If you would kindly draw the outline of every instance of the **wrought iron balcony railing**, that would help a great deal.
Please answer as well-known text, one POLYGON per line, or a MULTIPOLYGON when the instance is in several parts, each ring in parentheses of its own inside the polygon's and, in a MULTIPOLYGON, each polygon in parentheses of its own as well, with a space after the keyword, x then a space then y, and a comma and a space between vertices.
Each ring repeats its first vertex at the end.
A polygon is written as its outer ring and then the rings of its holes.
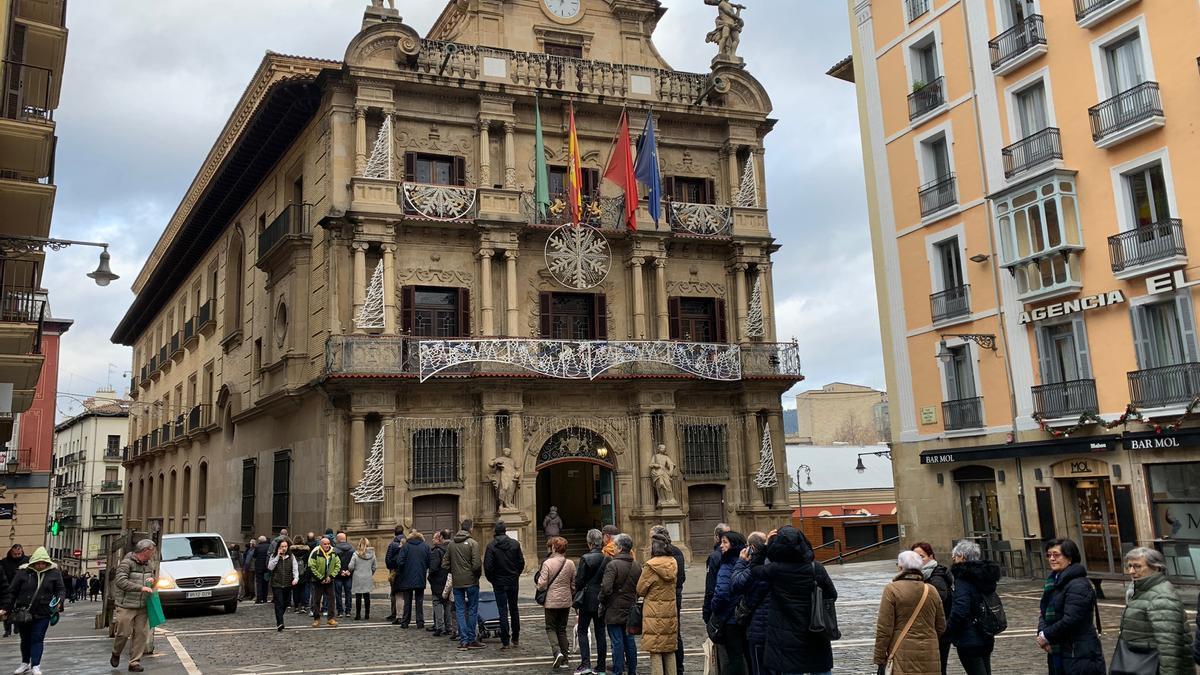
POLYGON ((121 459, 127 455, 128 445, 123 448, 105 448, 104 460, 117 460, 121 459))
POLYGON ((914 91, 908 95, 909 113, 910 121, 919 117, 939 107, 945 102, 944 83, 944 77, 939 77, 928 83, 914 83, 914 91))
POLYGON ((1056 418, 1077 417, 1084 413, 1098 414, 1098 406, 1095 382, 1092 378, 1037 385, 1032 388, 1035 412, 1045 418, 1056 418))
POLYGON ((120 480, 103 480, 101 483, 101 491, 105 492, 120 491, 122 487, 120 480))
POLYGON ((179 439, 186 433, 186 429, 185 425, 186 421, 186 415, 180 414, 182 415, 177 416, 174 422, 173 431, 173 438, 179 439))
POLYGON ((1005 177, 1009 178, 1049 161, 1063 158, 1059 128, 1047 127, 1002 149, 1005 177))
POLYGON ((728 206, 666 201, 668 222, 673 231, 702 236, 729 236, 732 222, 732 208, 728 206))
POLYGON ((149 443, 148 447, 152 449, 156 448, 160 446, 159 433, 159 429, 156 428, 151 431, 149 435, 149 443))
POLYGON ((185 321, 183 331, 183 336, 184 342, 190 341, 196 332, 196 322, 195 318, 190 318, 185 321))
POLYGON ((1119 273, 1134 267, 1145 265, 1186 255, 1186 250, 1181 219, 1165 219, 1156 223, 1137 227, 1108 238, 1112 272, 1119 273))
POLYGON ((2 73, 4 86, 4 96, 0 100, 0 117, 27 122, 45 123, 53 121, 53 112, 50 107, 51 93, 53 89, 53 70, 7 59, 3 63, 2 73))
POLYGON ((275 218, 258 236, 257 260, 260 264, 276 245, 288 238, 309 236, 311 232, 311 214, 312 204, 297 204, 293 203, 286 206, 275 218))
POLYGON ((952 206, 957 202, 955 174, 951 173, 940 177, 918 188, 918 195, 922 217, 941 211, 952 206))
POLYGON ((1140 84, 1092 107, 1088 111, 1091 122, 1092 133, 1094 141, 1099 141, 1146 120, 1164 116, 1158 82, 1148 81, 1140 84))
MULTIPOLYGON (((598 229, 622 233, 625 229, 624 196, 606 197, 596 195, 585 197, 582 209, 582 222, 598 229)), ((550 197, 551 207, 547 209, 545 215, 539 215, 532 193, 524 192, 521 196, 521 207, 528 225, 557 227, 571 222, 572 218, 563 195, 554 195, 550 197)))
POLYGON ((1196 396, 1200 396, 1200 363, 1183 363, 1173 365, 1129 372, 1128 379, 1132 406, 1142 408, 1150 408, 1189 404, 1196 396))
POLYGON ((198 404, 190 409, 187 415, 186 426, 187 433, 191 433, 211 424, 213 419, 211 413, 212 407, 208 404, 198 404))
POLYGON ((183 351, 182 342, 182 332, 180 331, 172 335, 169 344, 170 352, 172 356, 178 355, 183 351))
POLYGON ((1034 14, 1026 17, 1023 21, 998 35, 989 42, 992 69, 997 70, 1037 46, 1047 44, 1042 15, 1034 14))
POLYGON ((1075 14, 1077 21, 1081 21, 1094 14, 1103 10, 1110 5, 1122 1, 1120 0, 1074 0, 1074 4, 1075 14))
POLYGON ((800 378, 800 366, 797 343, 714 344, 677 341, 579 341, 515 338, 448 339, 356 335, 331 337, 327 344, 327 374, 351 374, 400 375, 425 379, 441 376, 495 376, 536 374, 550 378, 581 379, 643 375, 678 376, 730 381, 752 378, 800 378))
POLYGON ((964 284, 930 295, 932 321, 936 323, 969 315, 971 311, 970 304, 969 285, 964 284))
POLYGON ((29 448, 16 448, 12 449, 0 450, 0 472, 9 473, 28 473, 33 470, 32 455, 32 450, 29 448))
POLYGON ((929 11, 930 0, 905 0, 907 19, 910 23, 929 11))
POLYGON ((170 351, 168 345, 164 344, 160 349, 158 353, 158 366, 161 368, 165 366, 169 360, 170 351))
POLYGON ((201 331, 211 323, 215 323, 215 317, 213 311, 213 300, 210 299, 202 304, 199 310, 197 320, 197 331, 201 331))
POLYGON ((98 528, 103 527, 118 527, 123 519, 123 513, 94 513, 91 517, 93 522, 93 526, 98 528))
POLYGON ((973 397, 942 402, 943 419, 945 430, 949 431, 979 428, 983 426, 982 413, 983 415, 982 397, 973 397))

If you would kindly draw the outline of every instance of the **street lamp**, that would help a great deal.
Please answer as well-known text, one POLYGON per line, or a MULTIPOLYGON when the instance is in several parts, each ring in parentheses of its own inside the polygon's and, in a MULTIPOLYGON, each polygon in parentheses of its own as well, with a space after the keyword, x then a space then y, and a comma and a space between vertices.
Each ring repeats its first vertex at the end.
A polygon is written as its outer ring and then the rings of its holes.
POLYGON ((995 334, 947 334, 945 335, 940 335, 937 357, 944 365, 949 366, 953 359, 953 355, 949 350, 946 341, 947 337, 976 342, 981 348, 996 351, 995 334))
POLYGON ((2 236, 0 240, 0 258, 49 249, 55 251, 74 245, 91 246, 102 248, 97 269, 87 274, 97 285, 102 287, 107 286, 110 282, 120 277, 110 270, 110 255, 107 250, 109 244, 105 242, 94 242, 27 236, 2 236))
POLYGON ((803 470, 806 476, 806 485, 812 485, 811 474, 811 467, 806 464, 800 464, 797 468, 795 482, 800 522, 803 522, 804 517, 802 499, 802 494, 804 490, 800 487, 800 474, 803 470))
POLYGON ((879 451, 858 453, 857 458, 857 464, 855 470, 860 474, 866 472, 866 467, 862 461, 862 457, 867 455, 871 456, 884 457, 890 461, 892 459, 890 450, 888 451, 879 451))

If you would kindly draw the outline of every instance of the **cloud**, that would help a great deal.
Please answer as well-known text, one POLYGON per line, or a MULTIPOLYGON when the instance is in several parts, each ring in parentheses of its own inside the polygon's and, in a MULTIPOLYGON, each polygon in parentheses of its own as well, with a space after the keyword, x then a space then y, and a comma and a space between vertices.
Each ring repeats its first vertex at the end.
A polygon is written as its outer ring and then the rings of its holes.
MULTIPOLYGON (((123 278, 102 290, 83 276, 96 266, 96 249, 76 247, 48 255, 45 276, 54 315, 76 320, 62 342, 60 391, 85 393, 110 380, 119 390, 129 385, 120 374, 131 365, 130 350, 109 344, 109 336, 131 301, 129 286, 178 204, 265 51, 338 59, 360 26, 362 2, 347 0, 207 0, 203 3, 154 0, 89 0, 71 3, 68 18, 70 32, 61 106, 55 113, 59 141, 56 168, 58 187, 52 236, 111 242, 113 268, 123 278)), ((791 2, 751 3, 739 52, 770 94, 778 124, 766 140, 766 167, 771 229, 782 248, 773 260, 780 339, 798 338, 808 380, 801 389, 840 379, 882 387, 883 381, 853 85, 824 76, 826 68, 849 53, 848 20, 843 3, 791 2)), ((716 10, 693 0, 665 0, 666 13, 655 34, 655 45, 674 69, 705 72, 716 47, 703 42, 716 10)), ((406 22, 424 33, 445 5, 437 0, 398 3, 406 22)))

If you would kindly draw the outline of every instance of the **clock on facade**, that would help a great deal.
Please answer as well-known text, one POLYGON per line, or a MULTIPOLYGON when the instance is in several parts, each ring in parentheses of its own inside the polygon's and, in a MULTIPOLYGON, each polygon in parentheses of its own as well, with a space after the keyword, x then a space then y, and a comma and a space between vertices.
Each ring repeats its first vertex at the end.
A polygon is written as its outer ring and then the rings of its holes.
POLYGON ((542 0, 545 8, 552 16, 561 19, 568 20, 576 18, 580 13, 582 0, 542 0))

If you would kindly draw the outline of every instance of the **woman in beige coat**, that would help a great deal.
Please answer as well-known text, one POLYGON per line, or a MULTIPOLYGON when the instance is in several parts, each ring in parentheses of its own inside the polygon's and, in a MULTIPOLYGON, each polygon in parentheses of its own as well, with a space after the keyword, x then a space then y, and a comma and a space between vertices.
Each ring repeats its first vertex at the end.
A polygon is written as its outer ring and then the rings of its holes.
POLYGON ((899 574, 885 588, 878 613, 873 663, 877 665, 879 675, 884 674, 887 662, 892 661, 894 675, 940 675, 941 667, 938 637, 945 631, 945 614, 938 595, 925 583, 920 555, 912 551, 902 551, 898 558, 899 574))
POLYGON ((542 564, 535 578, 536 587, 540 590, 547 590, 546 600, 544 605, 545 627, 547 636, 554 655, 552 670, 565 665, 570 649, 567 632, 574 593, 575 564, 564 556, 568 543, 561 537, 553 536, 548 539, 547 546, 549 556, 542 564))
POLYGON ((670 553, 670 539, 660 534, 656 534, 651 537, 650 558, 644 564, 636 588, 638 597, 644 597, 642 633, 642 646, 650 655, 651 675, 676 675, 675 653, 677 646, 678 618, 676 606, 675 582, 678 572, 676 560, 670 553))

